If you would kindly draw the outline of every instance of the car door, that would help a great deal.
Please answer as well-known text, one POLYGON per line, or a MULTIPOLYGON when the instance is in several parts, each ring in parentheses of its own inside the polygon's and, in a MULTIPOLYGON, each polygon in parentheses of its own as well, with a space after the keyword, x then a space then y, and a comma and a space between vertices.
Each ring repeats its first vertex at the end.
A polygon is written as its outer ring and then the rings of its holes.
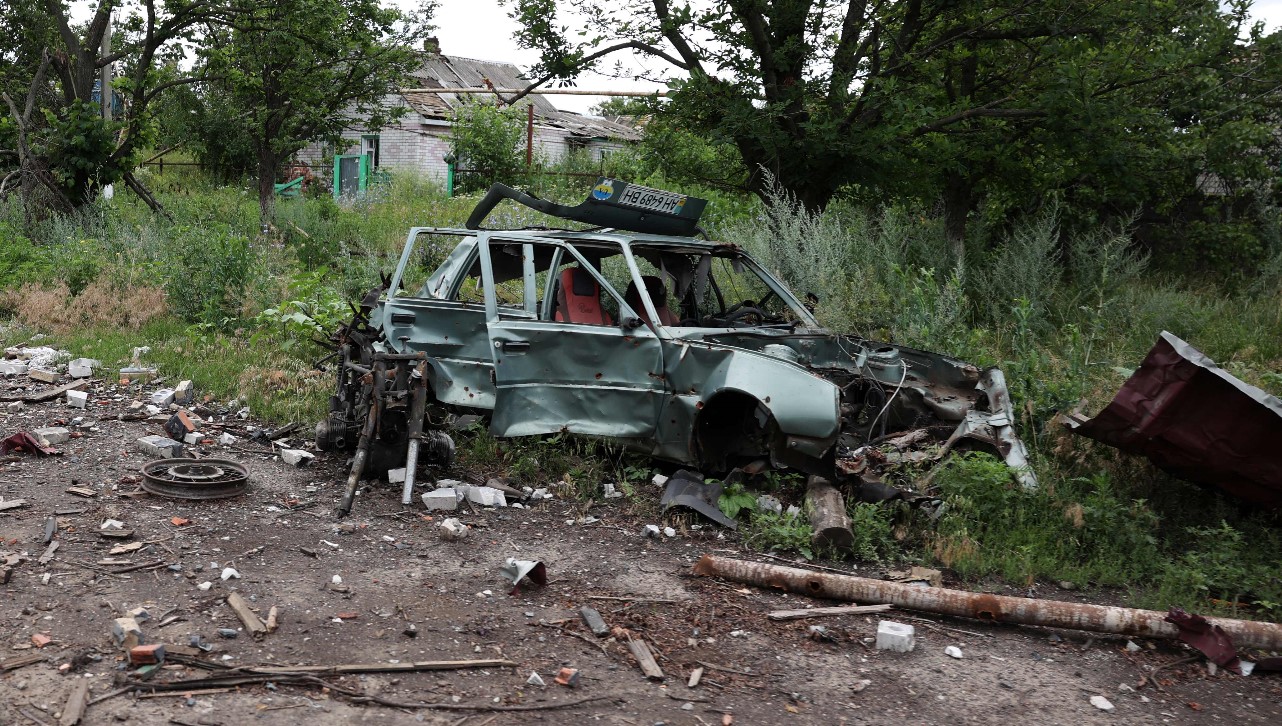
MULTIPOLYGON (((553 241, 508 240, 487 234, 481 246, 489 335, 494 361, 496 402, 490 430, 495 436, 518 436, 561 432, 645 440, 654 435, 665 388, 660 341, 591 263, 570 244, 553 241), (618 306, 619 315, 607 325, 554 320, 552 301, 560 274, 568 266, 578 266, 591 275, 608 301, 618 306), (501 304, 495 293, 494 260, 502 254, 510 258, 518 246, 523 270, 524 303, 519 310, 501 304), (544 296, 542 303, 537 298, 540 290, 544 296)), ((614 245, 616 256, 623 254, 621 247, 614 245)))

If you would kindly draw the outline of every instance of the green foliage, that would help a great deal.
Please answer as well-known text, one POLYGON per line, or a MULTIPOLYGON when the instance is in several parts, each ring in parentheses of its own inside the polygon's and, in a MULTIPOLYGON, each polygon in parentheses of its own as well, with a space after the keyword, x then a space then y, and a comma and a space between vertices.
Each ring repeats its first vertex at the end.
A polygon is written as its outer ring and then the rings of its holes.
POLYGON ((807 560, 813 559, 816 555, 811 544, 813 529, 805 518, 799 515, 780 514, 754 511, 745 525, 741 528, 744 544, 757 549, 800 553, 807 560))
POLYGON ((718 507, 727 517, 736 518, 744 511, 754 512, 756 508, 757 495, 746 491, 742 483, 735 482, 724 488, 718 500, 718 507))
POLYGON ((450 138, 451 150, 457 160, 457 167, 471 172, 457 176, 456 183, 460 191, 483 190, 495 182, 511 183, 524 167, 522 156, 525 138, 525 110, 523 106, 498 108, 493 104, 475 100, 458 104, 453 112, 450 138))
POLYGON ((330 334, 351 317, 349 300, 328 283, 329 270, 323 267, 309 272, 299 272, 289 281, 288 292, 291 298, 278 306, 265 309, 253 319, 254 325, 259 328, 251 337, 255 342, 279 346, 288 352, 301 344, 309 344, 330 334))
POLYGON ((231 231, 227 225, 206 225, 198 229, 181 227, 175 230, 177 237, 187 242, 176 251, 173 273, 165 285, 171 309, 184 320, 221 326, 228 326, 238 320, 253 259, 248 239, 231 231))
POLYGON ((897 510, 893 505, 884 505, 859 502, 851 499, 847 507, 851 522, 854 538, 850 554, 857 560, 881 563, 895 558, 899 545, 892 531, 897 510))

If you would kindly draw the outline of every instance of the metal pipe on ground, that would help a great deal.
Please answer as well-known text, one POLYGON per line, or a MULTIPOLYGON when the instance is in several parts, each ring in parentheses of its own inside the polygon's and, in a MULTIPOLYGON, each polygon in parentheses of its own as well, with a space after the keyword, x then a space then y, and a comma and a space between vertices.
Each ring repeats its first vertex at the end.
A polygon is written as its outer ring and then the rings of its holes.
MULTIPOLYGON (((852 576, 824 573, 705 554, 693 568, 694 575, 713 576, 746 584, 778 589, 832 600, 890 604, 905 609, 998 622, 1054 627, 1150 638, 1176 638, 1180 632, 1175 625, 1165 621, 1166 613, 1118 607, 1024 598, 909 585, 852 576)), ((1282 649, 1282 624, 1215 618, 1207 619, 1230 635, 1236 646, 1273 650, 1282 649)))

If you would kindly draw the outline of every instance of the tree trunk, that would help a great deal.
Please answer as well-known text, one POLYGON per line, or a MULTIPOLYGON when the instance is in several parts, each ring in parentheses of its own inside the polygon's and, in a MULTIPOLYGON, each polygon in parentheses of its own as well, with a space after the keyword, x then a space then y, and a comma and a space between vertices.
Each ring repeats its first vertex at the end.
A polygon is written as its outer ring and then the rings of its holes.
POLYGON ((947 176, 943 195, 945 226, 945 235, 954 255, 954 264, 963 264, 965 257, 965 242, 968 217, 974 203, 973 188, 966 176, 958 172, 950 172, 947 176))
POLYGON ((260 210, 260 223, 265 227, 272 222, 275 192, 274 188, 276 172, 279 161, 276 154, 270 149, 270 141, 263 144, 258 151, 258 186, 260 210))

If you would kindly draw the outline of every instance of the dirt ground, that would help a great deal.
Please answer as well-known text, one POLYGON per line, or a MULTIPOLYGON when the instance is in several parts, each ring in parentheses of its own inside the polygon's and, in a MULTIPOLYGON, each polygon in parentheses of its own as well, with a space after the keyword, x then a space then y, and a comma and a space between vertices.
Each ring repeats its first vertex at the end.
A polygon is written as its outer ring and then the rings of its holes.
MULTIPOLYGON (((127 388, 95 382, 86 412, 70 409, 61 401, 0 409, 0 436, 86 418, 81 436, 58 446, 58 456, 17 455, 0 467, 0 497, 28 503, 0 513, 0 550, 27 554, 0 589, 0 724, 56 723, 78 679, 88 679, 92 700, 81 723, 267 724, 432 723, 478 726, 514 723, 699 724, 976 723, 1282 723, 1282 677, 1211 674, 1200 659, 1159 674, 1160 690, 1140 684, 1146 672, 1190 655, 1178 644, 1141 642, 1140 652, 1128 653, 1125 639, 1026 627, 999 626, 892 610, 883 617, 916 626, 916 650, 900 654, 872 648, 878 616, 849 616, 778 623, 766 620, 767 611, 833 604, 691 576, 691 565, 706 552, 749 557, 732 533, 684 527, 675 538, 647 539, 625 499, 591 506, 554 499, 522 508, 459 510, 471 536, 458 543, 439 539, 440 516, 400 505, 398 488, 383 484, 358 497, 352 517, 339 522, 331 515, 345 479, 345 457, 320 453, 309 468, 288 467, 268 446, 245 439, 247 421, 218 417, 201 429, 216 436, 225 429, 241 438, 233 446, 203 446, 200 453, 241 461, 251 472, 251 488, 245 496, 213 502, 190 502, 136 494, 138 469, 147 459, 133 442, 145 434, 162 433, 163 418, 128 423, 115 417, 156 386, 127 388), (506 659, 516 666, 320 677, 330 685, 261 683, 215 692, 116 692, 131 674, 110 634, 113 619, 140 605, 153 616, 141 626, 146 640, 189 651, 192 634, 213 647, 199 658, 167 663, 150 683, 196 678, 251 665, 327 665, 506 659), (577 616, 584 604, 598 608, 606 622, 650 643, 666 678, 651 682, 618 638, 597 640, 577 616), (273 605, 279 612, 279 629, 255 641, 224 600, 239 591, 264 618, 273 605), (545 562, 550 582, 513 590, 498 570, 508 557, 545 562), (146 543, 141 550, 115 558, 155 568, 114 574, 127 565, 98 565, 121 541, 146 543), (47 519, 56 515, 58 547, 47 564, 39 565, 47 519), (109 517, 135 531, 130 540, 103 539, 98 528, 109 517), (552 682, 560 667, 578 668, 580 679, 575 689, 552 682), (437 707, 412 709, 360 702, 362 696, 437 707), (1116 708, 1105 713, 1089 703, 1092 695, 1105 696, 1116 708), (5 665, 35 653, 40 661, 4 672, 5 665), (93 489, 92 499, 65 492, 73 484, 93 489), (702 664, 702 682, 691 689, 686 680, 702 664), (219 574, 230 565, 241 577, 223 581, 219 574), (944 655, 949 644, 962 649, 962 660, 944 655), (221 637, 218 629, 237 629, 237 638, 221 637), (548 685, 526 684, 533 671, 548 685), (38 648, 33 635, 51 639, 38 648)), ((23 377, 0 383, 0 395, 41 388, 23 377)), ((1042 596, 1088 598, 1049 587, 1042 596)), ((857 575, 885 574, 861 564, 857 575)), ((657 487, 634 495, 658 499, 657 487)))

